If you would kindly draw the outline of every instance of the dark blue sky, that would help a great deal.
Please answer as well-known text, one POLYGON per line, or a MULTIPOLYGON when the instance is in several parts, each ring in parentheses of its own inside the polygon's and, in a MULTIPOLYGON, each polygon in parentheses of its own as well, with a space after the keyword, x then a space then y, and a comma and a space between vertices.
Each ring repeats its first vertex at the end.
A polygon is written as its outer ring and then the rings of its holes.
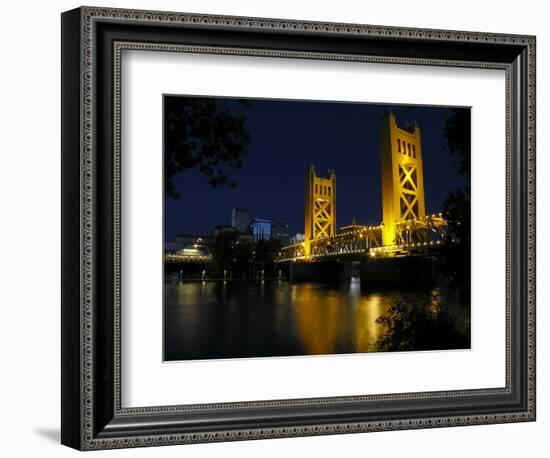
MULTIPOLYGON (((232 207, 249 209, 254 217, 288 220, 290 235, 304 230, 304 186, 306 170, 309 164, 314 164, 318 175, 326 175, 329 168, 335 170, 337 183, 337 227, 348 225, 354 216, 359 224, 378 224, 381 220, 381 201, 379 128, 382 116, 390 109, 395 113, 399 127, 404 127, 408 122, 415 121, 421 130, 424 168, 424 182, 427 213, 439 212, 443 201, 449 191, 466 184, 465 178, 457 174, 453 159, 448 153, 446 140, 443 134, 445 122, 450 113, 450 107, 386 105, 274 100, 253 100, 253 104, 247 115, 247 126, 251 140, 248 154, 241 169, 233 170, 231 175, 237 182, 237 188, 211 188, 205 177, 197 170, 184 171, 176 177, 175 182, 181 197, 176 200, 165 197, 165 241, 172 241, 178 233, 208 234, 215 225, 230 224, 232 207)), ((240 105, 232 99, 219 99, 219 103, 240 112, 240 105)))

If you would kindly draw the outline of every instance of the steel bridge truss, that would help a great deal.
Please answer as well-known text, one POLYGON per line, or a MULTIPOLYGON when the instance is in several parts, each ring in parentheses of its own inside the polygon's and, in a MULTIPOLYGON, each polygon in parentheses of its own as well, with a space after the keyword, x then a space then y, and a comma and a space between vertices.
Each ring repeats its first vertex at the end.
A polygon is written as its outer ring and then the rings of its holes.
POLYGON ((447 221, 443 219, 441 212, 440 214, 429 215, 422 218, 411 219, 395 223, 396 229, 396 237, 397 245, 408 246, 443 240, 446 236, 447 221))
POLYGON ((382 246, 382 225, 374 226, 364 226, 354 225, 343 229, 336 236, 318 238, 310 242, 310 255, 305 257, 304 243, 299 243, 281 248, 279 262, 299 260, 314 260, 318 258, 357 257, 365 256, 380 257, 407 256, 426 252, 441 244, 446 238, 447 223, 440 213, 421 218, 395 222, 397 244, 382 246))

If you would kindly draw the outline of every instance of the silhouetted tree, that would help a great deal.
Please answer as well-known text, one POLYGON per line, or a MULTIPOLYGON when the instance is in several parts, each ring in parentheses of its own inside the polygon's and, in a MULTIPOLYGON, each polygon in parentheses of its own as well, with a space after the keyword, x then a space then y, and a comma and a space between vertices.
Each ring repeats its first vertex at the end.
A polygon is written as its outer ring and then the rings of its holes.
POLYGON ((448 239, 442 248, 442 252, 438 263, 440 272, 449 280, 450 285, 457 288, 463 303, 468 303, 470 294, 471 256, 470 249, 471 245, 470 230, 471 219, 470 214, 471 210, 470 199, 470 163, 471 143, 470 110, 461 108, 452 110, 451 114, 446 121, 444 133, 450 155, 456 157, 457 172, 467 178, 467 183, 464 188, 450 191, 443 203, 443 214, 448 223, 447 233, 448 239))
POLYGON ((444 131, 444 135, 447 140, 447 145, 450 155, 456 159, 457 170, 459 174, 469 177, 470 173, 471 139, 471 113, 469 109, 461 108, 456 108, 451 110, 451 114, 446 121, 444 131))
POLYGON ((227 275, 230 271, 233 278, 242 278, 246 277, 249 270, 254 259, 252 242, 245 238, 240 238, 237 231, 229 231, 225 232, 221 232, 215 235, 210 246, 210 250, 212 254, 212 264, 215 276, 222 277, 224 270, 227 270, 227 275))
POLYGON ((254 261, 258 263, 262 263, 266 272, 269 275, 273 275, 275 268, 275 261, 282 246, 282 243, 277 239, 271 239, 267 240, 258 240, 255 245, 254 261))
POLYGON ((459 189, 455 191, 450 192, 443 205, 443 213, 448 223, 447 231, 448 241, 443 245, 440 260, 440 271, 449 281, 450 286, 456 287, 463 303, 469 299, 471 280, 470 282, 471 268, 471 252, 470 247, 471 243, 470 232, 470 200, 465 192, 459 189))
POLYGON ((234 247, 239 237, 238 232, 234 231, 222 232, 215 235, 210 246, 210 250, 212 254, 212 264, 215 271, 215 275, 222 276, 224 270, 229 270, 233 262, 234 256, 234 247))
POLYGON ((233 246, 233 264, 231 268, 235 271, 235 276, 242 278, 248 277, 252 261, 253 263, 253 246, 252 242, 247 239, 243 238, 238 240, 233 246))
POLYGON ((386 326, 388 331, 377 341, 377 351, 408 351, 454 349, 470 348, 470 337, 466 329, 470 326, 464 327, 457 326, 456 320, 443 308, 433 311, 426 305, 420 306, 416 304, 411 305, 408 301, 396 301, 385 314, 379 317, 376 321, 386 326))
POLYGON ((249 134, 245 126, 247 112, 251 102, 241 101, 242 112, 238 114, 233 113, 226 107, 221 106, 215 99, 188 97, 166 97, 164 103, 164 159, 165 193, 172 198, 178 198, 179 194, 174 183, 174 177, 180 172, 196 168, 207 178, 209 184, 214 187, 234 187, 237 182, 230 177, 230 169, 240 168, 248 151, 249 134))

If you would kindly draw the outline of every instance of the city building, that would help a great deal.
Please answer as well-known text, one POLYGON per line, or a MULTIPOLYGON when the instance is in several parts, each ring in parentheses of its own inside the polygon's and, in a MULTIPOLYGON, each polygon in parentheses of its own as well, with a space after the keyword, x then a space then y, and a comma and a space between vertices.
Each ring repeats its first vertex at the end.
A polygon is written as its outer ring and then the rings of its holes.
POLYGON ((283 246, 289 245, 290 240, 289 229, 287 221, 282 220, 274 220, 272 224, 271 233, 271 238, 279 240, 283 246))
POLYGON ((198 234, 178 234, 175 239, 175 243, 180 245, 181 247, 193 245, 205 246, 211 241, 212 237, 210 236, 198 234))
POLYGON ((234 208, 232 210, 232 219, 231 225, 236 228, 239 233, 244 234, 249 232, 250 225, 252 221, 252 217, 250 211, 244 209, 234 208))
POLYGON ((170 253, 175 252, 181 250, 184 246, 184 244, 176 242, 165 242, 164 245, 164 252, 166 253, 170 253))
POLYGON ((222 234, 235 233, 239 234, 237 228, 231 225, 218 225, 213 228, 212 234, 212 238, 214 238, 222 234))
POLYGON ((290 237, 290 244, 292 245, 304 242, 305 238, 305 235, 302 233, 296 233, 296 234, 290 237))
POLYGON ((342 226, 339 231, 339 233, 343 233, 352 232, 362 229, 365 229, 369 227, 367 226, 357 224, 355 217, 352 218, 352 222, 351 224, 346 226, 342 226))
POLYGON ((272 228, 272 224, 271 220, 265 219, 255 218, 251 224, 253 239, 254 241, 263 240, 268 240, 271 238, 272 228))

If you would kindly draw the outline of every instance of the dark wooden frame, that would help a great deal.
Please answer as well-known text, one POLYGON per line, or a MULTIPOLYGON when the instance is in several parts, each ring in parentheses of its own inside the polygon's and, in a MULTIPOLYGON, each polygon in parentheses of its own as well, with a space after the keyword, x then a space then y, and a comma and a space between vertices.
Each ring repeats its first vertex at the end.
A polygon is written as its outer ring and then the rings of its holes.
POLYGON ((232 440, 524 421, 533 421, 535 417, 535 37, 525 36, 280 20, 82 7, 62 14, 62 443, 80 450, 232 440), (321 398, 184 406, 167 406, 125 409, 120 406, 120 181, 119 142, 120 53, 124 49, 140 49, 331 60, 345 60, 502 69, 506 71, 507 123, 507 209, 506 222, 507 316, 507 382, 505 388, 329 398, 321 398))

